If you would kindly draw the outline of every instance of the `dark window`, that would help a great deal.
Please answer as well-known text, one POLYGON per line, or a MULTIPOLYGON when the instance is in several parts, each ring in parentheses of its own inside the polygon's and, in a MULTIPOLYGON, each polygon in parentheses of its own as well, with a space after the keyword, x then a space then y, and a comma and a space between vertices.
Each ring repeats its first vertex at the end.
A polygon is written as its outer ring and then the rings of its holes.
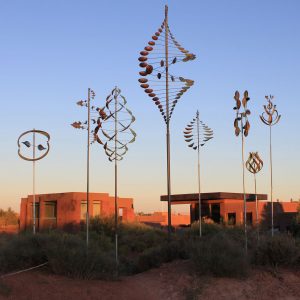
POLYGON ((228 224, 231 225, 236 225, 236 213, 228 213, 228 224))
POLYGON ((220 204, 212 204, 212 216, 211 216, 214 222, 216 223, 220 223, 220 204))
MULTIPOLYGON (((39 202, 35 202, 35 216, 37 220, 40 216, 40 206, 39 202)), ((33 218, 33 202, 32 204, 32 220, 33 218)))
POLYGON ((247 212, 246 215, 247 223, 248 225, 252 225, 253 223, 253 221, 252 212, 247 212))
POLYGON ((57 202, 55 201, 46 201, 45 204, 45 218, 50 219, 56 219, 57 215, 57 202))

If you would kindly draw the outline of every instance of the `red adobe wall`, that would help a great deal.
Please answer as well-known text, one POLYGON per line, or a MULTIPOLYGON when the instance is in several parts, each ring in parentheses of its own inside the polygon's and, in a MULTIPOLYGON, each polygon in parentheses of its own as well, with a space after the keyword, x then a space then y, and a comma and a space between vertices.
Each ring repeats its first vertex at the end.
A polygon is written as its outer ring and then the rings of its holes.
MULTIPOLYGON (((60 193, 36 195, 36 203, 40 203, 40 217, 38 220, 38 224, 39 228, 47 228, 51 225, 52 226, 62 227, 69 223, 80 223, 81 219, 81 201, 86 201, 86 193, 74 192, 68 193, 60 193), (56 224, 51 220, 45 218, 45 201, 56 201, 57 205, 57 215, 56 224)), ((90 216, 94 217, 93 206, 93 201, 96 200, 100 201, 101 209, 101 216, 109 216, 115 213, 114 197, 110 197, 108 193, 89 193, 89 208, 90 216)), ((20 208, 20 229, 23 230, 32 226, 32 210, 33 198, 31 194, 26 198, 22 198, 20 208)), ((118 204, 119 208, 123 208, 123 221, 134 221, 135 219, 133 205, 133 198, 118 198, 118 204)))
MULTIPOLYGON (((139 215, 136 217, 138 222, 151 224, 161 224, 159 225, 164 226, 168 225, 167 214, 167 212, 154 212, 153 214, 145 215, 139 215)), ((187 225, 191 224, 190 223, 190 215, 174 214, 172 214, 171 217, 172 226, 187 225)))

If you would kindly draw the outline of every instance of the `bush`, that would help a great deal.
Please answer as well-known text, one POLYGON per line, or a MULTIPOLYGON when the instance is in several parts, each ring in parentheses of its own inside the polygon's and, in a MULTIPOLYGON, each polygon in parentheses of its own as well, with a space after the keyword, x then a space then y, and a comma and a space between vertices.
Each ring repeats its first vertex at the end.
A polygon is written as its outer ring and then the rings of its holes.
POLYGON ((273 237, 265 237, 261 238, 259 244, 254 252, 253 263, 260 265, 268 265, 273 267, 282 266, 293 266, 297 261, 300 257, 300 248, 296 245, 295 241, 292 237, 285 235, 276 235, 273 237))
POLYGON ((203 238, 201 240, 195 241, 192 250, 192 261, 194 262, 197 272, 201 274, 212 274, 219 277, 243 277, 247 275, 249 266, 243 247, 237 242, 232 239, 228 234, 223 233, 219 233, 211 237, 203 238))

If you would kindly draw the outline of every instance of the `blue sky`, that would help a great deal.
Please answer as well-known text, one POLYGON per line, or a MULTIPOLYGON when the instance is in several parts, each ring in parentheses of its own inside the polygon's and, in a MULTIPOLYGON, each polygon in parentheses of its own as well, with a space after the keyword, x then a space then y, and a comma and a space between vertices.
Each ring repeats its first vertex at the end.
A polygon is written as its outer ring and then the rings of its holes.
MULTIPOLYGON (((175 108, 171 123, 172 193, 196 192, 196 153, 186 147, 181 131, 199 108, 201 119, 215 130, 215 138, 202 149, 202 168, 203 192, 222 191, 241 192, 241 142, 234 135, 233 121, 234 91, 247 89, 251 99, 249 103, 251 128, 246 143, 246 154, 250 151, 259 151, 265 163, 264 168, 258 177, 258 192, 269 193, 268 128, 259 121, 265 94, 272 94, 283 119, 273 129, 274 197, 286 200, 299 198, 299 156, 300 148, 299 135, 300 39, 299 1, 262 0, 258 1, 217 0, 205 1, 162 1, 154 0, 143 3, 139 1, 57 1, 2 1, 0 3, 0 37, 1 41, 0 96, 1 141, 0 156, 1 207, 12 207, 18 210, 21 197, 31 193, 31 164, 20 159, 17 155, 16 140, 21 132, 33 128, 45 130, 51 134, 51 150, 47 158, 37 163, 37 193, 85 191, 85 136, 83 132, 74 130, 70 125, 73 121, 85 119, 85 111, 74 103, 85 96, 89 86, 97 93, 95 104, 101 105, 112 88, 116 85, 120 87, 137 119, 134 128, 138 135, 136 143, 132 144, 124 160, 120 164, 119 185, 120 195, 134 197, 136 210, 143 211, 160 210, 159 195, 166 193, 165 128, 160 114, 138 84, 138 57, 140 52, 164 19, 164 4, 169 4, 169 25, 178 41, 186 48, 197 55, 197 59, 182 65, 176 70, 176 74, 195 80, 195 84, 182 98, 175 108)), ((94 145, 92 150, 91 167, 91 191, 114 193, 113 165, 108 161, 101 147, 94 145)), ((253 177, 247 173, 246 180, 248 193, 253 191, 253 177)))

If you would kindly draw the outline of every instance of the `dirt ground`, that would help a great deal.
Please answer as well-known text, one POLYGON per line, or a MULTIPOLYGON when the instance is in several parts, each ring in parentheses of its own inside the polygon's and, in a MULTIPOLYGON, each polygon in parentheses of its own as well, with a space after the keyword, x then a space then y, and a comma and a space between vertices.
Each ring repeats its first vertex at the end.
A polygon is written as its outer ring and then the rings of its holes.
POLYGON ((0 299, 37 299, 41 300, 50 299, 60 300, 61 299, 95 299, 142 300, 179 299, 240 299, 300 299, 300 270, 280 270, 276 276, 270 272, 263 270, 256 270, 251 272, 249 278, 243 280, 224 278, 202 277, 197 277, 190 271, 191 266, 189 261, 176 261, 162 266, 162 267, 129 277, 122 278, 118 281, 93 281, 73 280, 62 276, 50 275, 42 271, 33 271, 1 279, 0 284, 0 299))

